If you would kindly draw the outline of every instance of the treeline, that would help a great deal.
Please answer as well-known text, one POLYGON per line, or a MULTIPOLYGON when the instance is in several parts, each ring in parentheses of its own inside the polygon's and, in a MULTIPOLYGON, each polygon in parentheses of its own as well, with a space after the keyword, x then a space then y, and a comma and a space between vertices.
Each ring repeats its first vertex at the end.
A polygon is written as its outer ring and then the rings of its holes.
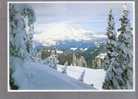
MULTIPOLYGON (((66 62, 66 65, 80 66, 85 67, 92 68, 96 69, 97 68, 97 64, 95 63, 94 63, 96 56, 97 56, 101 53, 104 53, 106 49, 105 50, 105 45, 101 44, 103 45, 101 45, 98 47, 93 48, 89 48, 85 51, 78 50, 74 51, 68 49, 64 49, 62 52, 64 53, 56 53, 57 55, 58 61, 59 59, 59 64, 64 65, 66 62)), ((44 48, 40 50, 41 52, 41 59, 43 60, 49 57, 51 53, 52 48, 44 47, 46 48, 44 48)), ((57 50, 56 48, 55 50, 57 50)))

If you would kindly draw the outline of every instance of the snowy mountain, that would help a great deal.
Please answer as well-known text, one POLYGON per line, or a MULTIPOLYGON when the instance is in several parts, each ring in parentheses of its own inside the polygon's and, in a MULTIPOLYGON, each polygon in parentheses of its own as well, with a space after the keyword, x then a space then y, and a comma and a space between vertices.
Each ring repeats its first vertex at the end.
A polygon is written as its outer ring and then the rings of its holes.
POLYGON ((34 48, 40 49, 41 48, 48 47, 60 49, 68 49, 75 50, 71 48, 73 48, 82 50, 85 49, 83 50, 90 48, 95 48, 100 46, 101 45, 105 44, 106 40, 104 37, 103 39, 95 40, 94 42, 89 40, 90 41, 86 40, 88 41, 81 40, 83 41, 68 40, 62 41, 57 41, 55 45, 46 45, 36 41, 34 41, 33 46, 34 44, 34 48))
POLYGON ((77 41, 73 40, 69 40, 67 41, 62 41, 56 42, 58 43, 54 46, 52 47, 61 48, 92 48, 96 47, 94 43, 90 41, 77 41))
POLYGON ((53 23, 46 25, 47 29, 43 30, 43 32, 42 32, 34 34, 33 39, 35 41, 40 43, 45 46, 50 46, 63 47, 67 48, 74 47, 92 47, 96 44, 93 42, 97 42, 106 40, 106 36, 105 33, 97 33, 93 31, 88 31, 90 30, 85 29, 79 25, 77 24, 58 23, 53 23))

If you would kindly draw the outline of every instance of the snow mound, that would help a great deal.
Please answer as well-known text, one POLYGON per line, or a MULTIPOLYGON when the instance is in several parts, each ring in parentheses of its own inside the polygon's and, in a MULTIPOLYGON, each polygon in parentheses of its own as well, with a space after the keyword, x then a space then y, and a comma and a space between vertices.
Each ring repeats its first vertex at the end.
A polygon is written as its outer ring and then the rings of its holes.
MULTIPOLYGON (((106 73, 104 69, 92 69, 84 67, 74 66, 68 66, 67 69, 67 75, 75 79, 79 80, 80 77, 83 71, 85 71, 84 78, 83 79, 83 83, 90 85, 92 85, 97 89, 102 89, 102 87, 105 77, 106 73)), ((58 65, 58 71, 61 72, 62 72, 62 68, 64 68, 64 66, 62 65, 58 65)))

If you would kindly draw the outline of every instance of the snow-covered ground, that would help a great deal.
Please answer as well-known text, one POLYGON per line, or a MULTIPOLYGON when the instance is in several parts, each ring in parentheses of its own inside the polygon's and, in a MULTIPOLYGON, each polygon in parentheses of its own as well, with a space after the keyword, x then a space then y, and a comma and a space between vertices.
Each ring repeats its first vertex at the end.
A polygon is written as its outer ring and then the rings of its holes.
MULTIPOLYGON (((102 85, 104 81, 105 75, 106 74, 105 70, 101 69, 92 69, 84 67, 74 66, 68 66, 67 69, 67 73, 66 74, 71 77, 77 79, 78 81, 83 71, 85 70, 84 78, 82 79, 84 79, 83 82, 84 83, 89 84, 87 85, 92 85, 93 83, 93 86, 97 89, 102 89, 102 85)), ((58 65, 58 71, 61 72, 63 71, 61 70, 65 67, 62 65, 58 65)))
POLYGON ((95 88, 89 85, 83 83, 66 75, 51 68, 45 64, 36 63, 31 61, 27 60, 23 62, 23 61, 17 58, 18 59, 13 59, 15 60, 11 62, 17 63, 15 65, 15 73, 14 71, 13 76, 15 80, 17 85, 19 86, 20 90, 86 90, 91 90, 95 89, 95 88))

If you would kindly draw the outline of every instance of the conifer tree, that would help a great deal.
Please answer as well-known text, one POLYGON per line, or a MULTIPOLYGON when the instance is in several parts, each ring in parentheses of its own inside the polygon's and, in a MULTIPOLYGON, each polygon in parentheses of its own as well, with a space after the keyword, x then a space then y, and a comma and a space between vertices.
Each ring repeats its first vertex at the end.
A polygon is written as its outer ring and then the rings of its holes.
POLYGON ((129 14, 127 9, 125 5, 125 8, 123 10, 122 17, 120 18, 121 26, 118 30, 120 34, 118 37, 117 47, 118 57, 118 62, 120 66, 121 71, 119 75, 121 79, 119 79, 119 84, 121 89, 131 89, 133 86, 133 39, 132 28, 130 24, 130 20, 128 18, 128 14, 129 14))
POLYGON ((107 35, 108 39, 106 48, 107 52, 107 57, 106 55, 105 60, 104 69, 107 70, 111 64, 112 60, 112 58, 114 58, 116 43, 116 38, 115 31, 115 27, 114 18, 112 14, 112 10, 110 10, 109 13, 108 20, 107 35))
POLYGON ((107 52, 107 54, 105 58, 105 62, 104 67, 106 71, 107 69, 107 71, 104 83, 103 84, 103 88, 106 89, 112 89, 113 83, 112 79, 114 76, 114 70, 112 70, 113 68, 111 67, 115 67, 112 65, 114 65, 117 53, 116 52, 116 39, 115 30, 115 26, 114 19, 112 14, 112 10, 110 10, 108 18, 108 22, 107 33, 108 39, 106 48, 107 52))
POLYGON ((16 83, 16 79, 14 78, 16 78, 14 74, 15 74, 17 70, 15 69, 22 67, 23 67, 24 60, 28 57, 30 53, 27 50, 27 42, 29 41, 28 36, 28 31, 26 31, 27 24, 25 24, 25 20, 26 20, 27 20, 29 24, 33 24, 34 20, 35 22, 34 18, 35 16, 33 12, 30 12, 26 13, 24 9, 31 9, 28 11, 34 11, 29 7, 31 6, 27 6, 23 5, 19 6, 16 4, 10 4, 9 7, 9 22, 10 20, 9 27, 9 32, 10 38, 9 36, 10 54, 10 85, 12 89, 18 88, 16 83), (25 17, 24 16, 29 16, 25 19, 25 17), (31 13, 31 17, 30 15, 31 13))
POLYGON ((115 51, 117 53, 114 53, 115 57, 110 59, 110 64, 111 64, 108 69, 107 72, 104 84, 103 83, 103 88, 106 89, 131 89, 133 86, 133 82, 132 78, 133 72, 133 54, 132 56, 133 50, 133 40, 132 31, 131 31, 132 29, 130 25, 130 23, 128 17, 128 11, 129 10, 125 9, 123 11, 122 17, 120 18, 121 26, 118 30, 119 34, 120 33, 118 37, 116 42, 116 46, 115 51))
POLYGON ((48 58, 48 63, 50 67, 57 70, 57 65, 59 62, 58 58, 56 57, 58 57, 56 51, 56 49, 52 50, 51 49, 51 53, 49 57, 48 58))

